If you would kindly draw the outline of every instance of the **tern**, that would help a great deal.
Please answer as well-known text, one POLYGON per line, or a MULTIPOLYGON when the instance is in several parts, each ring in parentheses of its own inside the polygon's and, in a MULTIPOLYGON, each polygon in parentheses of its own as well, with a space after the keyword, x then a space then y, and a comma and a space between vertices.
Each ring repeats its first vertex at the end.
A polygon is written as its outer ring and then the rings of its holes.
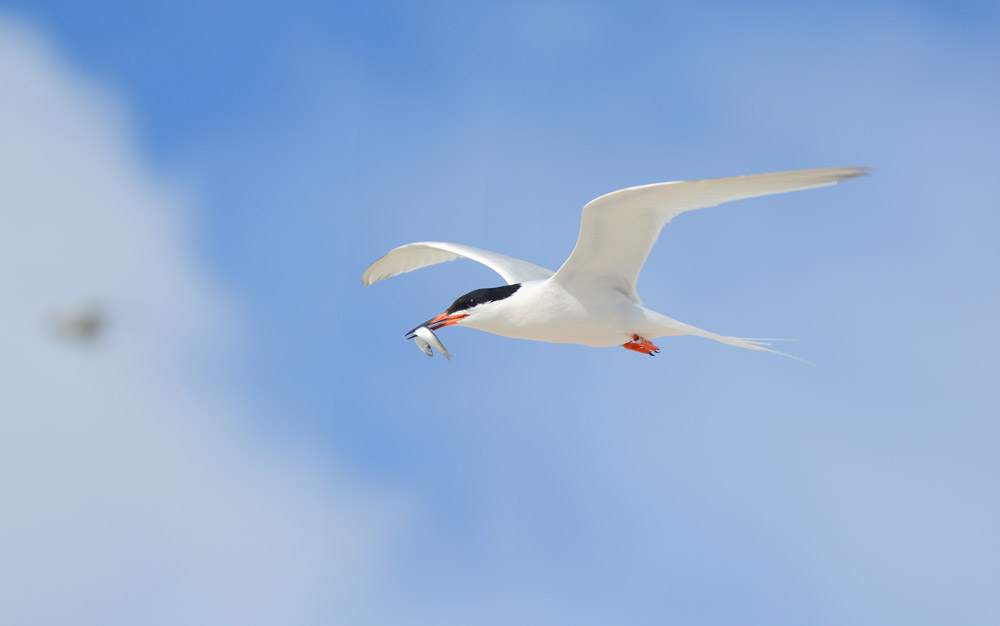
POLYGON ((703 330, 644 307, 636 289, 637 278, 664 225, 683 212, 737 200, 833 185, 840 181, 868 174, 868 167, 830 167, 711 179, 660 183, 626 188, 599 197, 584 205, 578 242, 569 257, 556 272, 523 260, 471 246, 442 242, 416 242, 397 247, 370 266, 361 277, 366 287, 386 278, 461 257, 476 261, 499 273, 507 285, 474 290, 456 299, 445 311, 405 334, 409 340, 423 327, 434 330, 453 325, 469 327, 505 337, 597 347, 621 346, 637 353, 655 355, 660 350, 650 339, 669 336, 693 335, 748 349, 783 354, 770 348, 765 340, 724 336, 703 330))

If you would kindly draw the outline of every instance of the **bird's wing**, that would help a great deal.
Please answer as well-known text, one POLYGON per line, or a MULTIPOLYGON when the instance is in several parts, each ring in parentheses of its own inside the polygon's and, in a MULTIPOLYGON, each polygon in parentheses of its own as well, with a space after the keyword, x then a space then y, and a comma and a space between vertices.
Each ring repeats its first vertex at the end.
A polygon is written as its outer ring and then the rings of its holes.
POLYGON ((419 242, 408 244, 395 248, 370 266, 362 276, 363 285, 368 286, 386 278, 418 269, 431 265, 461 258, 467 258, 485 265, 500 274, 507 284, 511 284, 534 280, 546 279, 553 275, 552 271, 523 260, 466 245, 442 242, 419 242))
POLYGON ((790 171, 726 178, 660 183, 624 189, 607 194, 591 201, 584 207, 579 238, 573 252, 552 279, 567 284, 585 282, 589 285, 619 290, 636 302, 640 302, 635 286, 639 273, 663 226, 684 211, 717 205, 728 201, 831 185, 836 182, 867 174, 867 167, 836 167, 790 171))

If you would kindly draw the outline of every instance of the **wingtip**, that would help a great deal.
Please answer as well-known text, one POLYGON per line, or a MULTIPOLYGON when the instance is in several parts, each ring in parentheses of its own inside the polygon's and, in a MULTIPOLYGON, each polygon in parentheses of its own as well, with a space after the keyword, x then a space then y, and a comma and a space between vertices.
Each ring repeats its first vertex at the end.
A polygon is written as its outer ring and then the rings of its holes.
POLYGON ((374 271, 375 265, 377 265, 377 262, 367 268, 361 277, 362 283, 365 287, 371 286, 373 284, 385 277, 383 276, 375 276, 374 271))
POLYGON ((855 166, 849 169, 855 170, 852 177, 864 176, 868 176, 873 174, 875 168, 871 166, 855 166))
POLYGON ((840 182, 860 177, 869 176, 873 173, 873 168, 866 166, 846 166, 842 167, 832 167, 793 171, 788 173, 795 174, 800 173, 813 179, 813 184, 806 187, 813 186, 827 186, 834 185, 840 182))
POLYGON ((850 167, 830 168, 836 172, 834 176, 836 181, 847 180, 858 177, 868 176, 872 175, 874 168, 867 166, 848 166, 850 167))

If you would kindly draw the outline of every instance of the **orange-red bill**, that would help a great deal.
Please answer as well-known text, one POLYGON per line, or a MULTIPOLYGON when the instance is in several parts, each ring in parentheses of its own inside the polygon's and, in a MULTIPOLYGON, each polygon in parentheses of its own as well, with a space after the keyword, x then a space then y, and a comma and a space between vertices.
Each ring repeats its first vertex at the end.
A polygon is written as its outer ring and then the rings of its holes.
POLYGON ((466 314, 453 314, 443 313, 412 329, 404 335, 409 339, 415 332, 418 329, 425 326, 429 328, 433 331, 456 323, 460 320, 469 316, 466 314))

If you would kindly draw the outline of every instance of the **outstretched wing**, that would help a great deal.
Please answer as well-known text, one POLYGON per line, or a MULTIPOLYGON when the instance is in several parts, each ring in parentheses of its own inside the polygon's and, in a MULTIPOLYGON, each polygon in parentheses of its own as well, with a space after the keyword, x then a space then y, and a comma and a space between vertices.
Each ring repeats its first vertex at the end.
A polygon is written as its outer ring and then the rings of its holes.
POLYGON ((466 245, 442 242, 419 242, 408 244, 395 248, 370 266, 362 276, 363 285, 368 286, 386 278, 418 269, 431 265, 461 258, 467 258, 485 265, 498 273, 509 284, 545 279, 553 275, 552 271, 523 260, 466 245))
POLYGON ((609 193, 590 202, 584 207, 580 233, 575 249, 552 279, 566 284, 581 282, 619 290, 638 304, 639 299, 635 286, 639 273, 663 226, 680 213, 735 200, 825 186, 866 174, 867 167, 836 167, 790 171, 726 178, 661 183, 629 188, 609 193))

